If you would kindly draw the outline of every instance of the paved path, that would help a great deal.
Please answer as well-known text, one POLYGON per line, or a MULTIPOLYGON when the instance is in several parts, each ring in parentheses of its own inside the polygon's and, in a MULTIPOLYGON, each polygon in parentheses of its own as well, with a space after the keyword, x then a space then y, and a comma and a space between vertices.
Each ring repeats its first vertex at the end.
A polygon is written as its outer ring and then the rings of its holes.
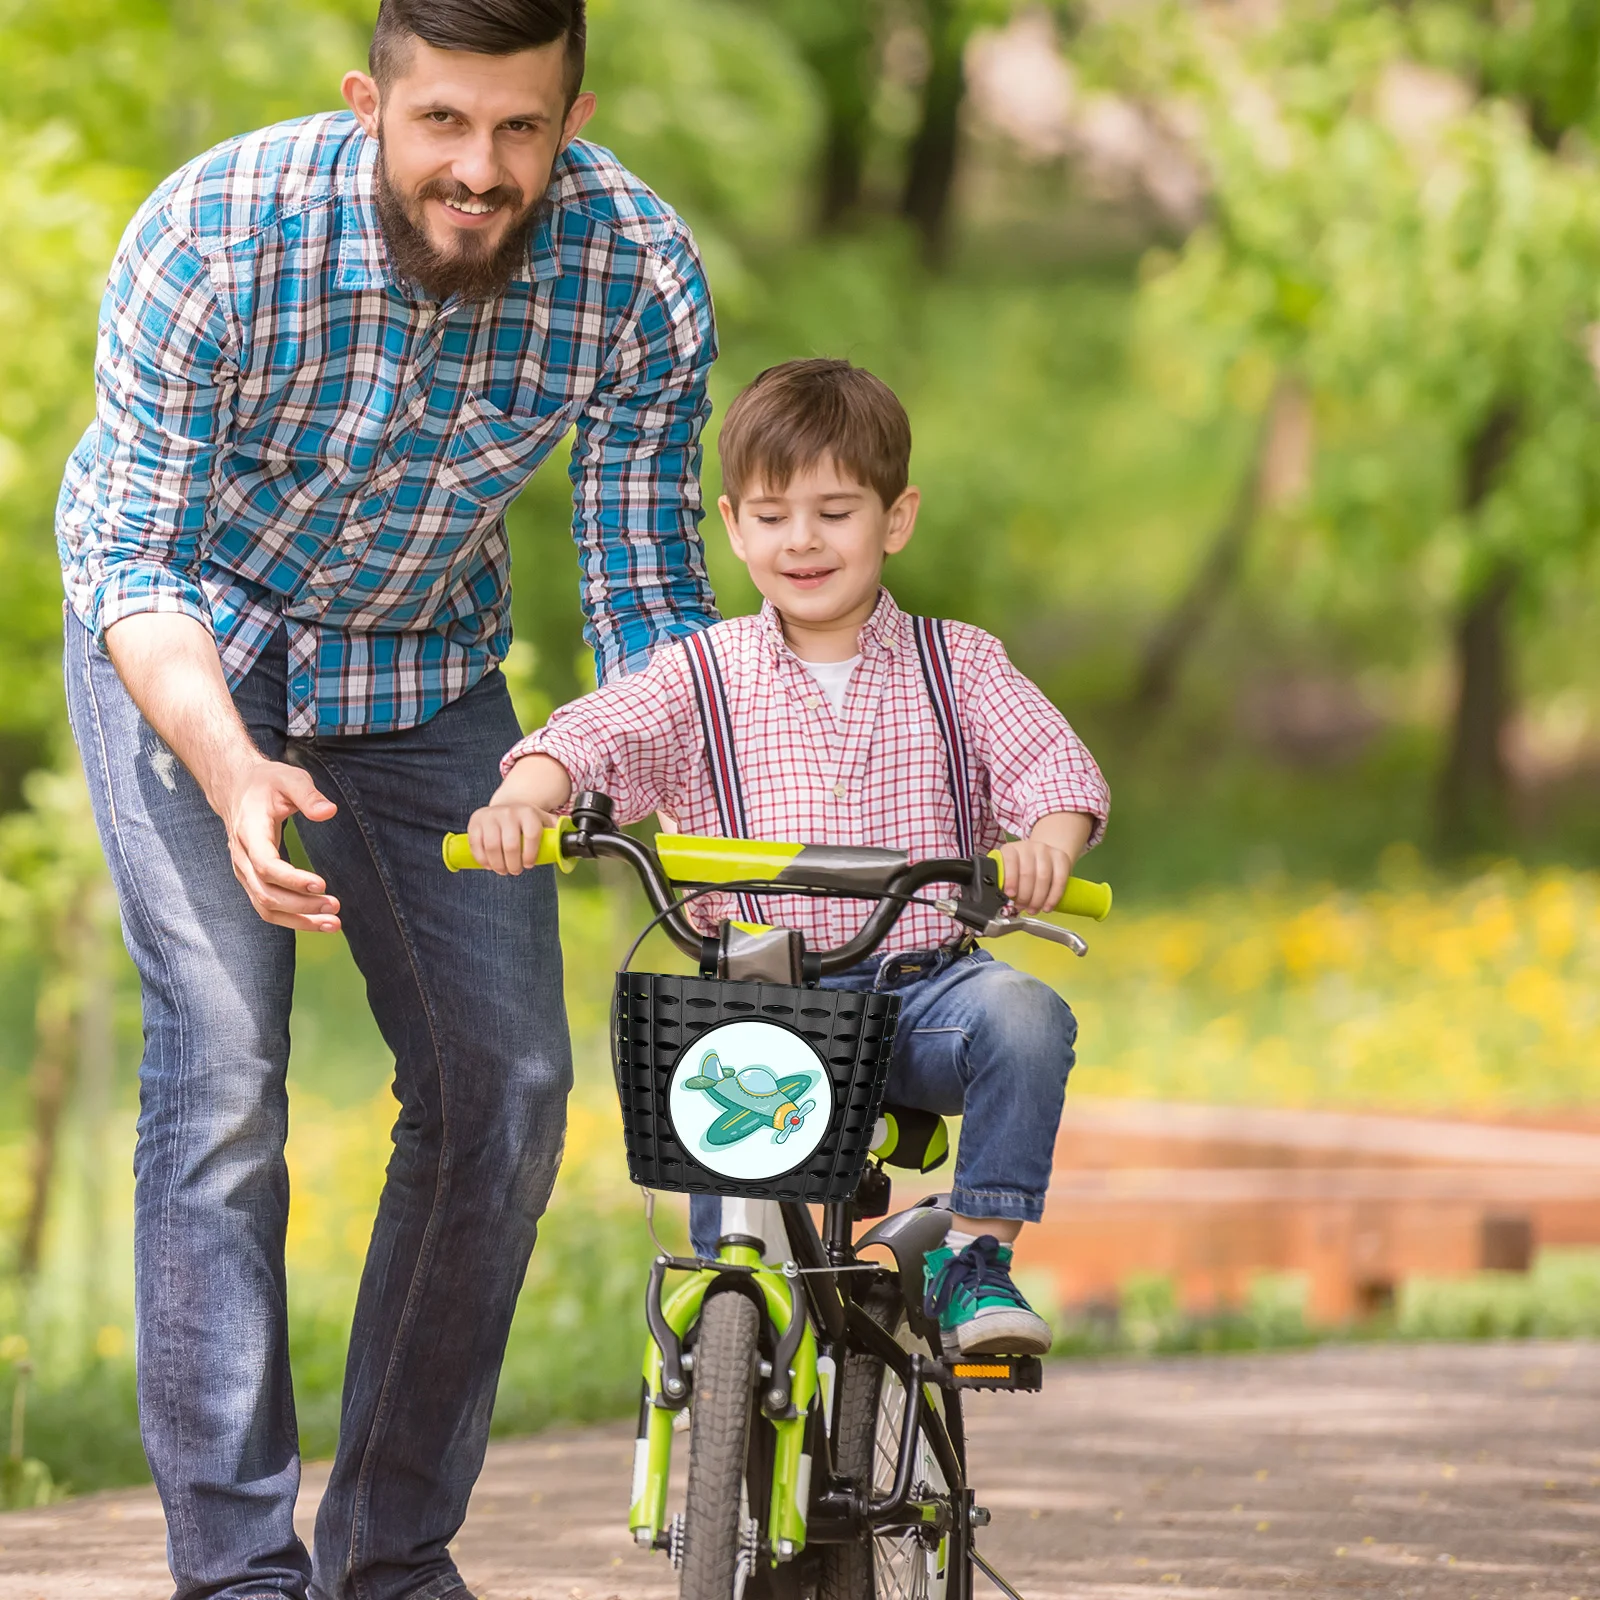
MULTIPOLYGON (((1041 1397, 985 1396, 971 1424, 975 1482, 995 1517, 983 1548, 1029 1600, 1119 1600, 1142 1595, 1418 1596, 1430 1600, 1600 1600, 1600 1345, 1550 1344, 1439 1347, 1367 1346, 1259 1356, 1056 1366, 1041 1397)), ((673 1592, 663 1560, 633 1551, 623 1530, 632 1430, 622 1424, 495 1446, 457 1549, 462 1570, 484 1600, 667 1600, 673 1592)), ((148 1491, 92 1497, 47 1511, 0 1516, 0 1600, 161 1600, 166 1594, 160 1513, 148 1491)))

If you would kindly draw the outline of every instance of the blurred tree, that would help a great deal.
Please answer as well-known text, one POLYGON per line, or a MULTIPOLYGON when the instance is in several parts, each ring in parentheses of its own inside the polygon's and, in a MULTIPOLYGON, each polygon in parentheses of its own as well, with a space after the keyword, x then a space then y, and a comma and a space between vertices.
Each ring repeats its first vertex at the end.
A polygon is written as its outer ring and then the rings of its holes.
POLYGON ((1515 5, 1497 5, 1488 0, 1427 0, 1409 12, 1409 37, 1420 58, 1458 74, 1480 94, 1508 98, 1524 106, 1532 134, 1544 148, 1554 151, 1575 131, 1594 139, 1600 127, 1600 0, 1523 0, 1515 5))
POLYGON ((965 51, 973 35, 980 27, 1003 24, 1015 7, 1011 0, 921 0, 919 11, 927 52, 920 118, 909 148, 900 210, 921 234, 926 262, 936 267, 943 264, 947 251, 951 207, 959 163, 962 111, 966 94, 965 51))
POLYGON ((910 146, 901 209, 922 236, 925 256, 931 265, 941 265, 946 251, 949 213, 958 160, 961 109, 965 94, 964 50, 978 19, 977 8, 966 0, 922 0, 928 59, 920 121, 910 146))
MULTIPOLYGON (((58 1166, 63 1120, 73 1080, 82 1077, 94 1084, 96 1110, 107 1099, 110 1074, 110 966, 104 955, 108 940, 115 937, 115 910, 81 772, 75 764, 60 772, 38 772, 27 780, 29 807, 0 821, 0 946, 24 947, 41 962, 43 969, 35 1000, 35 1041, 30 1078, 33 1119, 31 1167, 27 1203, 16 1253, 17 1272, 27 1281, 38 1271, 58 1166)), ((101 1218, 92 1217, 90 1231, 99 1237, 101 1218)))
POLYGON ((61 587, 52 534, 52 516, 62 463, 91 411, 89 376, 95 339, 94 315, 107 259, 131 197, 129 187, 117 169, 88 157, 73 127, 58 120, 30 130, 0 116, 0 132, 9 156, 0 173, 0 561, 5 571, 5 626, 0 631, 0 810, 18 803, 22 774, 46 761, 62 718, 53 661, 60 649, 61 587))
POLYGON ((820 92, 823 120, 816 170, 816 221, 821 232, 834 232, 853 219, 861 203, 872 125, 873 102, 878 85, 883 9, 879 0, 754 0, 789 35, 814 76, 820 92))
POLYGON ((1507 826, 1506 728, 1514 700, 1509 620, 1517 607, 1530 612, 1593 540, 1600 497, 1593 326, 1600 309, 1600 186, 1590 165, 1551 151, 1512 105, 1424 62, 1413 19, 1379 5, 1348 0, 1332 7, 1289 6, 1270 23, 1173 7, 1160 12, 1160 29, 1114 20, 1094 41, 1100 67, 1192 112, 1212 178, 1211 216, 1174 256, 1152 260, 1145 287, 1147 349, 1174 389, 1201 406, 1258 405, 1272 373, 1290 368, 1302 376, 1317 405, 1322 443, 1313 520, 1351 569, 1373 585, 1420 582, 1449 616, 1456 684, 1434 815, 1440 846, 1451 853, 1493 847, 1507 826))
POLYGON ((1147 637, 1140 655, 1127 708, 1132 739, 1142 739, 1173 700, 1183 667, 1237 581, 1245 562, 1249 542, 1264 512, 1299 492, 1310 442, 1308 401, 1298 381, 1280 371, 1258 425, 1254 447, 1227 512, 1189 584, 1147 637))
POLYGON ((810 164, 821 126, 818 89, 798 46, 769 6, 753 7, 736 0, 590 0, 588 85, 600 102, 587 136, 608 147, 693 223, 719 297, 739 303, 752 292, 745 256, 755 243, 791 238, 806 218, 810 164))

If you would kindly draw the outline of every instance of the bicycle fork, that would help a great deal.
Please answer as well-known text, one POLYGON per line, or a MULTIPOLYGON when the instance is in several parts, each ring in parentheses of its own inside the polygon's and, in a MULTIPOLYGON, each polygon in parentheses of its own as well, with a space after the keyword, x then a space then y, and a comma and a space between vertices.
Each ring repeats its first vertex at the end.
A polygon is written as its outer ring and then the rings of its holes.
POLYGON ((774 1562, 792 1559, 805 1545, 811 1471, 806 1431, 819 1391, 816 1339, 806 1314, 800 1280, 764 1264, 756 1242, 725 1244, 714 1266, 667 1256, 657 1256, 651 1271, 645 1307, 652 1337, 645 1351, 629 1525, 639 1546, 673 1549, 666 1508, 675 1415, 690 1401, 694 1357, 683 1349, 683 1337, 698 1317, 708 1292, 741 1293, 752 1299, 771 1328, 772 1361, 763 1361, 757 1414, 776 1434, 767 1537, 774 1562), (686 1279, 666 1293, 666 1273, 681 1269, 686 1279))

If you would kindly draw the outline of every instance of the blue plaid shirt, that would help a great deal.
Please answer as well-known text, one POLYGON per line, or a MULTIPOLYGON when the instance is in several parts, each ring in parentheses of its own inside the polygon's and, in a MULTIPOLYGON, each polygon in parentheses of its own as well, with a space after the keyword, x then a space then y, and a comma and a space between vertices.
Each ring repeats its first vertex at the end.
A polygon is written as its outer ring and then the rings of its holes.
POLYGON ((523 271, 494 303, 430 302, 389 268, 373 198, 377 146, 346 112, 278 124, 221 144, 169 177, 132 219, 112 266, 99 329, 96 417, 70 460, 57 508, 57 535, 70 605, 97 637, 120 618, 145 611, 188 614, 212 628, 230 685, 237 685, 280 626, 289 639, 287 730, 297 736, 382 732, 419 724, 473 686, 510 645, 506 507, 539 464, 574 429, 571 471, 583 604, 602 679, 644 665, 654 645, 715 619, 700 543, 699 434, 709 410, 705 375, 717 351, 708 288, 687 226, 604 149, 576 141, 559 157, 523 271))

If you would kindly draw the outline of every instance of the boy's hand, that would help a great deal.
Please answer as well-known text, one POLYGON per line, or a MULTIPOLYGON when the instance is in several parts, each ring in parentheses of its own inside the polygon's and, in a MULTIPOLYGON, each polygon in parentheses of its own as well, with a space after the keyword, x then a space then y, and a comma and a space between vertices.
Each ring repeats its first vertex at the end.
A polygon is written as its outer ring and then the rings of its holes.
POLYGON ((543 830, 557 826, 557 813, 571 795, 571 781, 563 768, 549 756, 533 755, 516 762, 488 804, 473 813, 466 828, 474 857, 483 867, 502 875, 516 875, 536 865, 543 830))
POLYGON ((1053 910, 1065 891, 1075 860, 1085 852, 1095 820, 1086 814, 1065 812, 1048 814, 1037 821, 1027 839, 1006 843, 1001 849, 1005 893, 1020 913, 1031 914, 1053 910))
POLYGON ((1004 892, 1020 913, 1033 914, 1053 910, 1064 893, 1072 871, 1073 857, 1065 850, 1036 838, 1008 842, 1001 847, 1004 892))

